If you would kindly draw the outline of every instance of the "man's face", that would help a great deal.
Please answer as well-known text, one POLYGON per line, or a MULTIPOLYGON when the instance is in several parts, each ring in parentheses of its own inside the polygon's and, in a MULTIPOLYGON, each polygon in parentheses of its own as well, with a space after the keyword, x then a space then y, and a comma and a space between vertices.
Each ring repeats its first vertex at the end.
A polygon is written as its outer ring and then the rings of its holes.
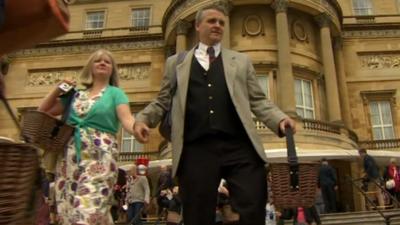
POLYGON ((209 9, 202 12, 202 19, 196 25, 196 31, 198 32, 199 36, 199 40, 203 43, 209 46, 215 45, 221 41, 223 36, 225 21, 225 15, 219 11, 213 9, 209 9))

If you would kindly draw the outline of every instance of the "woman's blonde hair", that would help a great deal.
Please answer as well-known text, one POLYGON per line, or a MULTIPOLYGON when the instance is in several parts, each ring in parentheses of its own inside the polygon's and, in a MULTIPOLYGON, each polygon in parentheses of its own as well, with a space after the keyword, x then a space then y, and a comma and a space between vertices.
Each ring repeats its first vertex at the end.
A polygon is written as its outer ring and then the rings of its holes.
POLYGON ((80 83, 87 88, 90 88, 93 84, 93 80, 92 67, 95 61, 104 55, 108 56, 110 58, 112 66, 112 72, 109 81, 110 86, 114 86, 118 87, 119 83, 118 70, 117 65, 111 52, 107 50, 103 49, 100 49, 91 54, 85 66, 84 67, 80 76, 80 83))

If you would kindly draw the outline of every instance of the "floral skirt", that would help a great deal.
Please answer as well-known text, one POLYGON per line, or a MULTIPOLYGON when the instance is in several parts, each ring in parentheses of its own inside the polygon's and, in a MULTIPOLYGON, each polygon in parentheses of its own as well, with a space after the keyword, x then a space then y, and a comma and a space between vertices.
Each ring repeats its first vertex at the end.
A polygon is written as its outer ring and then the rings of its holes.
POLYGON ((55 187, 58 218, 60 223, 66 225, 109 225, 114 224, 110 212, 113 195, 113 187, 116 181, 118 170, 116 165, 117 147, 115 136, 110 134, 101 132, 89 128, 87 129, 81 129, 81 159, 78 165, 73 137, 69 143, 65 155, 60 154, 57 163, 56 182, 55 187))

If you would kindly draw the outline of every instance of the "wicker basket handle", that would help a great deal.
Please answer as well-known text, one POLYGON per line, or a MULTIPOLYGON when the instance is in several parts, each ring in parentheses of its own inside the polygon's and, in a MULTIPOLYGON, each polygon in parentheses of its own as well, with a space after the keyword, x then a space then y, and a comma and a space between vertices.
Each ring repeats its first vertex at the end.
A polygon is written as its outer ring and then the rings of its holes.
POLYGON ((292 128, 286 125, 285 130, 287 149, 287 153, 288 161, 290 169, 290 186, 292 190, 299 190, 299 176, 298 172, 299 172, 298 158, 296 152, 295 145, 292 128))

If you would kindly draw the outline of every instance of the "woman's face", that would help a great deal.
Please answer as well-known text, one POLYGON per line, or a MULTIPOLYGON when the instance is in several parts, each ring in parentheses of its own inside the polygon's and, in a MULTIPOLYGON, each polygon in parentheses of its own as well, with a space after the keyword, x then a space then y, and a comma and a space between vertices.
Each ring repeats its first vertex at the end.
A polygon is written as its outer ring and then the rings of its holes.
POLYGON ((101 79, 107 78, 108 79, 110 78, 112 73, 113 67, 111 58, 107 55, 103 53, 100 52, 99 55, 96 56, 93 62, 92 69, 93 78, 96 79, 98 78, 101 79))

